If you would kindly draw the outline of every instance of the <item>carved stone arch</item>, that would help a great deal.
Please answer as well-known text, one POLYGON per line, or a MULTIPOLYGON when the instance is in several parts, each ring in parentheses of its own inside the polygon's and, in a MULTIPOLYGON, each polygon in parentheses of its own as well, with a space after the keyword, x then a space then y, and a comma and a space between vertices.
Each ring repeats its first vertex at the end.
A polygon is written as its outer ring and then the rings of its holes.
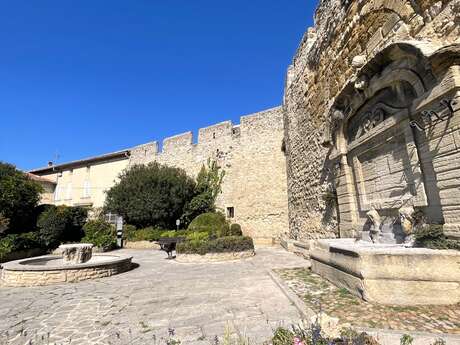
POLYGON ((410 18, 417 14, 409 1, 395 0, 391 1, 385 0, 376 0, 374 1, 364 1, 364 5, 362 7, 360 11, 360 15, 364 16, 372 12, 385 10, 394 12, 406 22, 408 22, 410 18))
MULTIPOLYGON (((413 96, 410 96, 411 100, 422 97, 427 91, 436 81, 436 79, 431 70, 431 64, 427 56, 436 49, 431 45, 429 47, 422 42, 396 42, 388 46, 375 55, 375 57, 368 62, 359 70, 357 79, 351 79, 335 99, 330 115, 330 119, 331 127, 329 131, 331 137, 330 142, 338 142, 333 136, 346 137, 347 123, 366 103, 384 89, 394 87, 403 87, 413 89, 413 96), (339 125, 337 117, 334 119, 333 115, 336 110, 340 110, 344 114, 343 119, 345 126, 339 125), (361 83, 357 89, 357 82, 361 83), (339 133, 333 132, 339 130, 339 133)), ((398 108, 397 104, 392 107, 398 108)))
POLYGON ((343 229, 355 229, 366 232, 380 230, 385 232, 385 241, 402 241, 404 236, 399 221, 400 209, 427 206, 427 198, 415 135, 411 127, 414 105, 427 97, 438 81, 432 71, 432 64, 429 58, 435 48, 421 44, 416 45, 406 42, 399 42, 386 47, 378 53, 359 70, 357 79, 351 79, 335 99, 331 114, 343 114, 331 117, 333 150, 330 158, 341 164, 341 173, 337 180, 337 186, 345 186, 346 192, 339 199, 339 211, 349 213, 340 219, 348 219, 348 223, 343 222, 343 229), (378 225, 382 229, 373 229, 367 217, 368 212, 379 215, 387 222, 378 225))

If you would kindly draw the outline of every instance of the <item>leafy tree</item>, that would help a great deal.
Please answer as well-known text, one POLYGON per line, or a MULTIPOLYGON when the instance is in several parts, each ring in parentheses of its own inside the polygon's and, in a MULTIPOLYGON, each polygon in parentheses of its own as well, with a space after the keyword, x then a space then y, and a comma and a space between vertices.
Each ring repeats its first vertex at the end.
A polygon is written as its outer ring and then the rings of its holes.
POLYGON ((207 166, 203 165, 197 177, 197 181, 195 191, 195 196, 187 206, 182 217, 183 223, 188 224, 200 214, 214 212, 216 211, 215 203, 218 196, 222 189, 221 187, 225 173, 218 165, 216 161, 207 160, 207 166))
POLYGON ((87 209, 80 207, 56 206, 51 206, 46 209, 39 217, 37 224, 39 229, 39 236, 42 243, 45 247, 54 248, 65 242, 80 242, 80 241, 84 235, 83 229, 82 229, 87 217, 87 209))
POLYGON ((28 231, 32 228, 35 228, 35 214, 34 210, 40 199, 40 195, 42 188, 38 183, 32 180, 25 174, 17 169, 11 164, 0 162, 0 208, 3 217, 9 220, 8 233, 18 233, 28 231))
POLYGON ((150 226, 166 229, 171 228, 175 228, 175 221, 181 217, 184 212, 185 206, 189 204, 194 195, 195 187, 195 182, 191 178, 187 176, 184 170, 176 168, 164 166, 157 163, 152 163, 148 165, 137 165, 123 172, 120 176, 120 181, 107 192, 105 206, 105 210, 122 215, 127 224, 132 224, 138 228, 142 228, 150 226))

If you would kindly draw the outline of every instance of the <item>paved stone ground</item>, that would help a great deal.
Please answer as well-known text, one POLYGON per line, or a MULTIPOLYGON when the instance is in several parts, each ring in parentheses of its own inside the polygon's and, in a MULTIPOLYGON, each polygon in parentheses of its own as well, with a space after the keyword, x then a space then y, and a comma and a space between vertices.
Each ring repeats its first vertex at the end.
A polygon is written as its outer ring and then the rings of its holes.
POLYGON ((259 250, 254 258, 234 262, 203 264, 182 264, 166 260, 163 252, 151 250, 120 250, 124 254, 134 255, 133 261, 140 267, 121 275, 79 283, 30 288, 14 288, 0 287, 0 344, 164 344, 166 338, 180 339, 183 344, 206 344, 215 343, 215 336, 222 336, 227 326, 232 336, 245 335, 256 343, 263 343, 277 326, 297 323, 300 318, 298 311, 268 275, 267 269, 303 267, 309 263, 281 249, 264 248, 259 250), (168 336, 168 329, 175 334, 168 336))
POLYGON ((341 323, 367 328, 426 332, 439 333, 460 334, 460 304, 448 306, 417 306, 413 307, 397 306, 385 306, 366 302, 352 295, 345 289, 340 289, 321 277, 304 268, 284 269, 275 271, 294 292, 305 302, 306 306, 316 312, 322 311, 330 316, 339 318, 341 323))

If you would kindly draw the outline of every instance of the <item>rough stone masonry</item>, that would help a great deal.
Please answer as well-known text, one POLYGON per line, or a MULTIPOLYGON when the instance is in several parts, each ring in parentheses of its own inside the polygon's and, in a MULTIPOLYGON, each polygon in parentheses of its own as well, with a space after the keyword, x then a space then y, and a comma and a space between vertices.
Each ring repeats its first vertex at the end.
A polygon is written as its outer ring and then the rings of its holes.
POLYGON ((460 0, 321 0, 315 16, 315 28, 308 29, 288 70, 283 107, 287 160, 290 237, 299 240, 332 237, 357 237, 378 230, 396 238, 408 229, 407 223, 420 213, 430 224, 443 224, 445 233, 458 239, 460 232, 460 0))
POLYGON ((157 142, 148 143, 131 150, 130 164, 147 164, 155 161, 159 163, 184 169, 189 174, 196 177, 202 166, 210 159, 215 160, 225 172, 221 193, 217 201, 217 207, 227 213, 231 207, 233 215, 232 221, 240 224, 244 233, 254 238, 257 244, 270 244, 288 233, 286 158, 283 151, 283 115, 281 106, 272 109, 242 117, 239 125, 234 125, 229 121, 199 129, 197 143, 193 142, 193 133, 189 132, 164 139, 161 152, 157 142))

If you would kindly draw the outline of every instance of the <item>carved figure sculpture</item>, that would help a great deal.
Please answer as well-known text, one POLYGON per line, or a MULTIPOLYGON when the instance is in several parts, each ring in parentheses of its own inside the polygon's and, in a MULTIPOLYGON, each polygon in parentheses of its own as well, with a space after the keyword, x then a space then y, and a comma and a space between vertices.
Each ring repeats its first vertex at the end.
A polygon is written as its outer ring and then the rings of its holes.
POLYGON ((415 209, 412 207, 406 207, 399 209, 399 215, 401 226, 402 229, 406 237, 405 242, 407 244, 408 244, 412 245, 414 241, 413 236, 413 232, 415 220, 414 213, 415 215, 415 209))
POLYGON ((367 212, 367 216, 372 223, 372 226, 370 230, 370 237, 373 243, 375 243, 378 241, 378 237, 380 233, 381 225, 381 219, 379 213, 374 208, 367 212))
POLYGON ((369 78, 365 75, 361 75, 361 76, 357 78, 354 85, 356 90, 360 91, 364 91, 368 86, 369 82, 369 78))

